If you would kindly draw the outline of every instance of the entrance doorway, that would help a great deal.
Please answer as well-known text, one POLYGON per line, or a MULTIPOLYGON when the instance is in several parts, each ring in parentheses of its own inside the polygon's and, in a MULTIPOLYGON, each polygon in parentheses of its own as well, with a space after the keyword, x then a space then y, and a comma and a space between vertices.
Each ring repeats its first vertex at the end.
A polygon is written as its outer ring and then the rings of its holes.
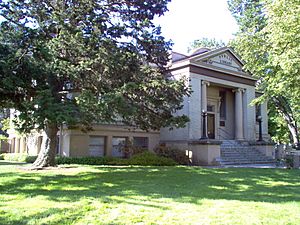
POLYGON ((207 130, 208 138, 211 139, 215 139, 215 114, 209 114, 208 112, 207 117, 207 130))

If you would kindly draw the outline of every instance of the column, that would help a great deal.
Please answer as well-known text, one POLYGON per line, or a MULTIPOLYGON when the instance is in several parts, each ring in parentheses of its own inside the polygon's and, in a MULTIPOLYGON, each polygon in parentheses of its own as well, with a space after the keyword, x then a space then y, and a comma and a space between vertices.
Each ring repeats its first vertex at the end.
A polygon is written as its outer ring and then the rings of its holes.
POLYGON ((211 84, 207 81, 202 81, 201 85, 202 84, 201 90, 202 88, 202 97, 201 95, 202 99, 201 98, 202 113, 203 111, 207 112, 207 86, 208 86, 211 84))
POLYGON ((112 136, 108 135, 110 136, 106 136, 105 149, 105 156, 112 156, 112 136))
POLYGON ((242 98, 242 94, 244 91, 244 89, 239 88, 232 91, 235 93, 235 139, 238 140, 244 140, 243 125, 243 109, 242 98))
POLYGON ((26 151, 25 142, 25 138, 24 137, 20 137, 20 143, 19 152, 22 153, 28 153, 26 151))
POLYGON ((206 113, 207 113, 207 86, 208 86, 211 84, 207 81, 202 81, 201 84, 201 115, 200 115, 202 126, 202 133, 201 138, 205 138, 206 139, 208 137, 207 132, 207 119, 206 117, 205 124, 203 124, 203 114, 206 113))
POLYGON ((15 152, 13 153, 20 153, 20 138, 16 137, 15 140, 15 152))
POLYGON ((11 138, 10 141, 9 149, 9 153, 14 153, 15 151, 15 138, 11 138))

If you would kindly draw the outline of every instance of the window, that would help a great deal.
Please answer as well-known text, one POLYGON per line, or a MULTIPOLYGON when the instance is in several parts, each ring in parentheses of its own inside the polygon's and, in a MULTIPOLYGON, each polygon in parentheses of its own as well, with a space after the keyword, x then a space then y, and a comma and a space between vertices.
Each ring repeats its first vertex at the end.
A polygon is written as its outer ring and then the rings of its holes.
POLYGON ((148 149, 148 137, 133 137, 133 144, 136 148, 137 147, 144 149, 148 149))
POLYGON ((207 112, 214 112, 215 111, 215 107, 212 105, 207 105, 207 112))
POLYGON ((97 136, 90 136, 89 145, 89 155, 92 156, 104 156, 105 142, 105 137, 97 136))
POLYGON ((226 91, 221 91, 219 92, 220 102, 220 119, 224 119, 222 120, 226 119, 226 91))
POLYGON ((112 140, 112 156, 115 157, 123 157, 124 155, 122 151, 122 148, 125 146, 126 142, 126 137, 113 137, 112 140))

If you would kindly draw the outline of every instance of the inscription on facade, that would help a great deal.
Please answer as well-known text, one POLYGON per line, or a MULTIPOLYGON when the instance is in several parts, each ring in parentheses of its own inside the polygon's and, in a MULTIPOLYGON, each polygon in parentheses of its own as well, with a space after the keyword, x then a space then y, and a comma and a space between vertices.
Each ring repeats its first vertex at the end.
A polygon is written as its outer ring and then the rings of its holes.
POLYGON ((222 54, 220 55, 219 56, 219 62, 222 64, 231 66, 232 64, 232 58, 230 57, 226 54, 222 54))
POLYGON ((211 65, 225 69, 227 69, 242 72, 242 68, 240 66, 229 54, 223 53, 224 54, 217 55, 213 57, 206 59, 203 60, 203 62, 211 65))

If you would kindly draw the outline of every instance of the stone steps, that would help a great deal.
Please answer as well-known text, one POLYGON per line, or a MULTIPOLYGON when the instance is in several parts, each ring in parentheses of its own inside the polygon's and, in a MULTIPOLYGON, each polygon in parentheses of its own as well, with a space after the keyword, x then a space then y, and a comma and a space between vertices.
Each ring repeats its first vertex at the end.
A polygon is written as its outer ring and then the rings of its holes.
POLYGON ((276 163, 275 162, 265 161, 250 161, 240 162, 242 161, 234 162, 233 161, 227 162, 223 162, 223 161, 219 164, 221 164, 221 166, 239 165, 243 165, 256 164, 271 165, 274 165, 275 167, 276 163))
POLYGON ((251 155, 253 156, 245 155, 225 155, 227 156, 221 155, 221 158, 225 160, 235 160, 235 161, 239 159, 254 160, 268 160, 272 158, 266 157, 268 156, 258 155, 257 156, 251 155))
POLYGON ((252 164, 275 164, 275 160, 271 158, 266 156, 252 146, 251 146, 247 143, 239 143, 233 140, 227 140, 222 142, 221 149, 221 156, 219 160, 220 165, 231 165, 252 164))

